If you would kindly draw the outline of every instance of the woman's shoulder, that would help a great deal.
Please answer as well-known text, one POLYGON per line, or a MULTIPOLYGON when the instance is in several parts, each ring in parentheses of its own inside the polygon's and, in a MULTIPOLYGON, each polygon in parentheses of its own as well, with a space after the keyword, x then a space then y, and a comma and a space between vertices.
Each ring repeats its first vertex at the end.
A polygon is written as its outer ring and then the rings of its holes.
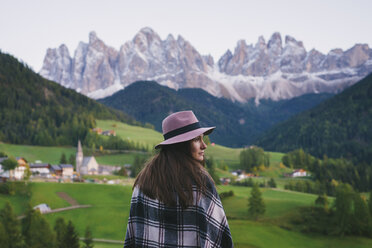
POLYGON ((215 184, 212 178, 207 174, 205 174, 204 177, 206 189, 206 191, 214 195, 215 196, 217 195, 218 196, 217 190, 215 186, 215 184))

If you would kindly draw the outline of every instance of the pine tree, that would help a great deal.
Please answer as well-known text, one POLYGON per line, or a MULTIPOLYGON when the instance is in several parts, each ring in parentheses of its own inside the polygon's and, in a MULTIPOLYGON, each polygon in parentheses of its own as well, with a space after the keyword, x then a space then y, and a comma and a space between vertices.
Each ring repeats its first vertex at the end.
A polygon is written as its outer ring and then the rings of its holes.
POLYGON ((350 185, 346 184, 340 184, 336 189, 336 198, 334 202, 334 205, 336 209, 335 212, 335 218, 337 225, 338 230, 335 231, 341 236, 343 236, 349 232, 351 227, 350 227, 352 215, 352 211, 353 191, 350 185))
POLYGON ((262 216, 265 212, 265 206, 258 184, 254 184, 252 189, 250 198, 247 200, 249 201, 248 206, 249 207, 248 210, 249 215, 252 219, 257 220, 259 216, 262 216))
POLYGON ((3 248, 22 248, 23 246, 23 238, 21 232, 21 227, 19 221, 18 221, 16 216, 13 212, 13 211, 12 207, 9 202, 7 202, 2 210, 1 209, 0 216, 0 221, 2 224, 5 231, 6 239, 5 243, 9 244, 7 245, 9 246, 0 246, 3 248))
POLYGON ((2 223, 1 221, 0 223, 0 241, 1 247, 7 248, 8 246, 9 248, 8 240, 7 236, 6 231, 3 224, 2 223))
POLYGON ((145 159, 144 157, 136 155, 134 159, 134 162, 132 166, 131 167, 131 174, 130 176, 134 178, 135 178, 142 169, 144 167, 145 159))
POLYGON ((9 158, 3 161, 2 164, 3 168, 5 171, 9 171, 13 170, 17 167, 18 163, 16 159, 13 157, 9 157, 9 158))
POLYGON ((67 161, 65 153, 62 153, 60 160, 60 164, 67 164, 67 161))
POLYGON ((206 163, 207 170, 210 175, 214 181, 216 185, 217 184, 220 184, 220 181, 215 169, 216 166, 215 165, 213 157, 208 158, 210 159, 206 159, 205 163, 206 163))
POLYGON ((69 156, 69 158, 68 163, 72 165, 73 165, 74 169, 76 169, 76 156, 72 154, 69 156))
POLYGON ((62 217, 58 217, 55 223, 54 230, 56 234, 56 238, 57 248, 63 248, 65 247, 64 244, 65 235, 67 227, 63 218, 62 217))
POLYGON ((369 197, 368 205, 370 214, 371 218, 372 216, 372 192, 371 190, 369 197))
POLYGON ((22 231, 25 241, 27 247, 31 247, 50 248, 55 247, 56 242, 55 239, 55 235, 52 231, 49 224, 46 220, 44 216, 37 210, 32 209, 30 205, 26 211, 26 215, 22 222, 22 231))
POLYGON ((65 235, 64 234, 63 247, 66 248, 80 248, 79 239, 78 233, 77 233, 73 224, 70 220, 67 225, 65 235))
POLYGON ((354 234, 368 236, 372 234, 372 229, 371 231, 372 223, 372 222, 368 207, 366 201, 361 197, 359 193, 354 193, 354 205, 352 223, 352 230, 354 234))
POLYGON ((94 247, 93 243, 93 239, 91 230, 89 226, 87 226, 86 229, 84 239, 84 247, 82 248, 92 248, 94 247))
POLYGON ((328 198, 326 194, 322 194, 324 195, 319 195, 317 199, 315 200, 315 204, 325 209, 326 210, 328 210, 328 207, 329 203, 328 198))
POLYGON ((268 180, 268 185, 272 188, 276 188, 277 186, 275 180, 272 178, 270 178, 269 182, 268 180))

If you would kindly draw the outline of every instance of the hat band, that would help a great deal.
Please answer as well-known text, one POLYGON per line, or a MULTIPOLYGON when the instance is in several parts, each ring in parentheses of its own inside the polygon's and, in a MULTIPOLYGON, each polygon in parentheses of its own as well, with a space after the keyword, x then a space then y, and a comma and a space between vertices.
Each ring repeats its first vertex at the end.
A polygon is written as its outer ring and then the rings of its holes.
POLYGON ((179 135, 196 129, 201 128, 200 124, 199 122, 195 122, 195 123, 179 128, 171 131, 163 135, 165 140, 166 140, 179 135))

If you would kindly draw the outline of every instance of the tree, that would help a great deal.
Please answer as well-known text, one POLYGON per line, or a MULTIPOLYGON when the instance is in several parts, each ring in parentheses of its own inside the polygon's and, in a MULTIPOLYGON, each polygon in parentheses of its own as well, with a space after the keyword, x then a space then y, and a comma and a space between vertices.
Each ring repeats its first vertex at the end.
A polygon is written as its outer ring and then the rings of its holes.
POLYGON ((127 171, 124 166, 121 166, 119 170, 114 172, 115 175, 123 176, 127 176, 128 175, 127 171))
POLYGON ((0 221, 2 224, 5 231, 6 237, 6 241, 4 242, 8 244, 8 246, 0 246, 3 248, 22 248, 23 246, 23 238, 21 232, 21 227, 19 221, 18 221, 16 216, 13 212, 12 206, 7 201, 3 209, 1 210, 0 215, 0 221))
POLYGON ((63 248, 65 247, 64 244, 65 235, 67 227, 65 222, 63 218, 62 217, 58 217, 55 223, 54 230, 56 234, 56 238, 57 248, 63 248))
POLYGON ((353 191, 350 185, 346 184, 340 184, 336 189, 336 198, 334 202, 334 207, 336 208, 335 213, 335 218, 337 225, 338 230, 335 231, 341 236, 343 236, 346 234, 350 231, 350 226, 352 215, 352 207, 353 195, 353 191))
POLYGON ((30 176, 31 178, 32 173, 28 164, 26 164, 26 168, 24 172, 24 180, 29 180, 30 176))
POLYGON ((60 164, 67 164, 67 161, 65 153, 62 153, 60 160, 60 164))
POLYGON ((248 211, 249 215, 252 219, 257 220, 259 216, 260 216, 264 215, 265 211, 265 206, 258 184, 254 184, 252 189, 250 198, 248 200, 248 211))
POLYGON ((7 236, 6 231, 3 224, 2 223, 1 221, 0 223, 0 245, 1 243, 2 247, 6 248, 9 247, 8 240, 7 236))
POLYGON ((0 152, 0 157, 4 157, 2 158, 7 157, 7 154, 1 151, 0 152))
POLYGON ((354 193, 353 197, 354 203, 353 215, 352 220, 352 227, 353 233, 357 234, 358 235, 370 236, 372 233, 372 222, 368 207, 366 201, 361 197, 359 193, 354 193))
POLYGON ((270 162, 269 155, 265 153, 263 149, 258 147, 251 147, 241 151, 240 156, 240 167, 248 171, 253 171, 253 169, 260 166, 260 165, 264 165, 265 167, 269 167, 270 162))
POLYGON ((315 200, 315 204, 325 209, 326 211, 328 208, 329 203, 328 198, 326 194, 322 194, 324 195, 319 195, 317 199, 315 200))
POLYGON ((205 163, 207 168, 207 170, 210 175, 216 184, 220 184, 220 181, 218 175, 216 173, 215 166, 216 168, 213 157, 208 158, 210 159, 206 159, 205 163))
POLYGON ((55 235, 52 231, 49 224, 46 220, 44 216, 41 215, 40 211, 32 209, 30 205, 27 210, 25 218, 22 221, 22 232, 25 239, 25 243, 27 247, 31 247, 52 248, 56 245, 55 235))
POLYGON ((370 214, 371 218, 372 216, 372 192, 371 190, 369 197, 368 205, 370 214))
POLYGON ((86 229, 84 239, 84 247, 82 248, 92 248, 94 247, 93 243, 93 239, 91 230, 89 226, 87 226, 86 229))
POLYGON ((10 171, 15 169, 18 165, 18 164, 17 160, 13 157, 9 157, 9 158, 3 161, 2 164, 4 170, 6 171, 10 171))
POLYGON ((75 166, 76 168, 76 156, 75 156, 72 154, 70 154, 68 161, 69 164, 73 165, 73 166, 76 170, 75 166))
POLYGON ((133 165, 131 167, 131 175, 130 175, 131 177, 135 178, 142 169, 144 167, 145 159, 144 157, 136 155, 134 161, 133 165))
POLYGON ((269 187, 274 188, 278 187, 277 186, 275 180, 272 178, 270 178, 270 180, 268 182, 269 187))
POLYGON ((79 239, 78 233, 77 233, 73 224, 70 220, 67 225, 66 230, 63 241, 63 248, 80 248, 79 239))

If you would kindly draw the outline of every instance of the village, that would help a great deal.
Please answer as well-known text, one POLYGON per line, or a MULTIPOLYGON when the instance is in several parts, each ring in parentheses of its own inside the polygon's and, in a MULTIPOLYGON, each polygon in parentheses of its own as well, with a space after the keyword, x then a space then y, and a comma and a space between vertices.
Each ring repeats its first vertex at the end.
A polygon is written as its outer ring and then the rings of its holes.
MULTIPOLYGON (((88 175, 111 175, 120 170, 122 166, 99 165, 94 156, 84 156, 82 146, 80 140, 78 142, 76 156, 76 168, 71 164, 56 164, 44 163, 40 161, 37 161, 33 163, 28 163, 27 159, 23 157, 16 157, 17 165, 13 170, 4 170, 2 163, 9 158, 7 157, 0 157, 0 181, 6 181, 10 179, 15 180, 22 180, 26 178, 33 180, 39 180, 51 182, 84 182, 83 176, 88 175)), ((248 173, 243 170, 238 169, 231 172, 231 175, 235 177, 235 181, 239 182, 249 178, 258 177, 258 174, 248 173)), ((303 169, 297 169, 289 173, 283 174, 283 177, 291 178, 304 177, 310 177, 310 173, 303 169)), ((221 184, 226 185, 231 184, 231 178, 220 178, 221 184)), ((131 165, 126 164, 125 167, 130 174, 129 166, 131 165)), ((103 132, 97 131, 100 135, 103 132)), ((107 135, 114 135, 112 132, 107 135)), ((107 179, 102 181, 107 182, 107 179)))
POLYGON ((12 170, 5 170, 2 164, 9 157, 0 157, 0 181, 15 180, 22 180, 27 178, 33 180, 41 180, 51 182, 82 182, 85 175, 112 175, 116 171, 120 170, 122 166, 117 166, 99 165, 94 156, 88 156, 84 157, 83 151, 80 140, 78 142, 76 157, 76 170, 72 164, 56 164, 44 163, 40 161, 37 161, 33 163, 29 163, 25 157, 16 157, 17 166, 12 170))

